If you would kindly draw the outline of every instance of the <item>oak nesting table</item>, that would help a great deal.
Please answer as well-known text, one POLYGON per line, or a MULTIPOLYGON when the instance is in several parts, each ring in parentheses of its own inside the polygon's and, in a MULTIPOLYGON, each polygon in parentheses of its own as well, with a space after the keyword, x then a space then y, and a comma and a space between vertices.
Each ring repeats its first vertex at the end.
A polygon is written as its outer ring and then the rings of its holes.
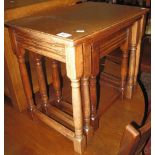
POLYGON ((95 130, 98 126, 98 119, 96 115, 96 105, 97 101, 96 96, 96 77, 99 72, 99 60, 111 52, 116 48, 120 47, 122 51, 121 82, 121 88, 123 96, 126 87, 126 96, 131 99, 133 86, 136 85, 138 69, 139 65, 140 49, 141 40, 143 32, 145 15, 148 9, 125 6, 114 5, 103 3, 88 2, 68 7, 62 8, 35 16, 32 16, 16 20, 6 23, 6 26, 9 27, 10 34, 14 51, 18 59, 20 71, 24 89, 31 114, 33 118, 37 118, 56 130, 74 142, 74 150, 79 153, 82 153, 86 145, 86 138, 89 139, 92 134, 91 124, 95 130), (57 104, 67 104, 62 101, 60 83, 58 72, 58 61, 61 62, 66 63, 66 67, 67 75, 71 82, 72 94, 72 98, 73 118, 68 114, 49 104, 44 74, 41 60, 42 56, 51 58, 53 71, 53 80, 55 91, 57 98, 57 104), (34 103, 31 87, 24 59, 25 49, 33 53, 33 58, 36 65, 37 74, 42 103, 42 108, 40 111, 34 103), (54 113, 62 119, 68 126, 64 125, 49 117, 50 113, 54 113), (128 65, 128 60, 129 48, 130 50, 129 68, 128 65), (73 127, 73 130, 69 129, 69 125, 73 127))

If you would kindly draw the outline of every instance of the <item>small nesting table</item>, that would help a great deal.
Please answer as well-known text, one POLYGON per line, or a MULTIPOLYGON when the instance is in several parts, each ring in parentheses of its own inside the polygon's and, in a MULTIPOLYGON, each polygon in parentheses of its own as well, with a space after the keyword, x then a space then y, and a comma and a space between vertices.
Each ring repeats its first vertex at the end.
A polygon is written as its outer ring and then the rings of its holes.
POLYGON ((91 123, 95 130, 98 126, 98 119, 96 113, 96 106, 97 102, 96 91, 96 77, 99 72, 99 60, 111 52, 116 48, 120 47, 122 51, 121 82, 122 95, 126 87, 126 96, 131 99, 133 87, 136 84, 139 65, 140 47, 143 30, 145 16, 147 9, 125 6, 113 5, 101 3, 88 2, 68 7, 62 8, 35 16, 16 20, 11 22, 7 22, 6 25, 9 29, 14 51, 18 59, 23 85, 30 111, 33 117, 36 117, 70 139, 74 142, 74 150, 79 153, 82 153, 86 145, 86 137, 88 141, 92 134, 91 123), (49 105, 48 97, 46 87, 45 78, 43 72, 41 59, 43 56, 51 58, 53 71, 53 83, 57 99, 57 104, 67 104, 62 101, 60 83, 58 72, 58 61, 66 63, 66 67, 67 75, 71 82, 72 94, 72 99, 73 117, 49 105), (32 92, 28 75, 24 59, 25 49, 26 49, 33 53, 33 58, 36 65, 37 74, 42 103, 42 110, 38 110, 34 103, 32 92), (72 130, 53 119, 48 117, 51 112, 56 114, 67 123, 75 129, 72 130), (128 65, 128 58, 129 48, 130 50, 129 68, 128 65), (89 78, 90 80, 90 86, 89 83, 89 78))

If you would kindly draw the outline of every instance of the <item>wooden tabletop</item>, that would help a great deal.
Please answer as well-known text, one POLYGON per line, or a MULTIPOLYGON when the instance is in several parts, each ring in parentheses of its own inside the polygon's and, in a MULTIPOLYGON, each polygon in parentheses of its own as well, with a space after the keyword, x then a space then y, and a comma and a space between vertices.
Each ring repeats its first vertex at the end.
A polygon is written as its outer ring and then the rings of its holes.
POLYGON ((114 5, 105 3, 91 2, 88 2, 84 3, 72 6, 61 8, 55 10, 43 12, 40 14, 36 16, 32 16, 28 18, 24 18, 9 22, 5 24, 11 26, 18 28, 21 27, 29 31, 30 30, 38 31, 49 35, 56 35, 60 34, 60 36, 62 32, 68 35, 67 37, 63 36, 63 39, 66 39, 71 41, 75 41, 81 38, 82 38, 90 36, 95 33, 102 31, 102 32, 114 26, 125 23, 125 22, 133 20, 139 17, 147 12, 147 9, 135 7, 118 5, 114 5))

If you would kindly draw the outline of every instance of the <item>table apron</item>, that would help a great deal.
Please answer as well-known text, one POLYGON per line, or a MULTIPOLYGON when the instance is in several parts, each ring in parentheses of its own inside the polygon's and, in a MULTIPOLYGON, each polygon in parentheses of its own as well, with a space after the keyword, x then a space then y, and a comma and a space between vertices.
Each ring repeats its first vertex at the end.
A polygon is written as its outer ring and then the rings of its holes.
POLYGON ((26 49, 39 54, 45 56, 62 62, 66 62, 65 47, 65 45, 64 44, 54 43, 56 42, 50 43, 45 41, 47 40, 38 40, 32 39, 28 37, 23 37, 20 35, 17 34, 15 35, 16 41, 17 44, 25 49, 26 49))
POLYGON ((115 49, 119 47, 124 43, 125 43, 128 38, 128 29, 124 29, 126 30, 122 30, 111 35, 105 38, 100 41, 99 42, 99 49, 100 57, 101 59, 104 55, 105 56, 111 52, 115 49))

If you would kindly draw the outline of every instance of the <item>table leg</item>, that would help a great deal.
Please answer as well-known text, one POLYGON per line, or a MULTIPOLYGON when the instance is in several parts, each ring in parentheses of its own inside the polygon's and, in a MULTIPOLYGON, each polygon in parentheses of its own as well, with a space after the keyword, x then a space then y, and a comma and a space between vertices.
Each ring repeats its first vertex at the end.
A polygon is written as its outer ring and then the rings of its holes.
POLYGON ((88 143, 91 138, 93 134, 92 129, 92 127, 90 125, 90 102, 89 87, 89 78, 84 78, 84 76, 81 80, 81 84, 82 98, 83 111, 84 119, 84 131, 87 137, 87 141, 88 143))
POLYGON ((128 61, 129 48, 128 44, 129 44, 128 39, 127 40, 121 47, 122 52, 122 56, 121 71, 121 84, 122 98, 123 100, 124 96, 125 89, 127 78, 128 65, 128 61))
POLYGON ((92 48, 92 53, 91 68, 90 84, 90 90, 91 106, 91 124, 93 127, 95 131, 99 126, 99 118, 97 114, 97 85, 96 78, 99 72, 99 58, 100 60, 99 53, 99 45, 94 44, 92 48))
POLYGON ((35 63, 37 74, 38 81, 40 94, 41 94, 43 104, 43 108, 45 112, 46 113, 47 113, 48 99, 46 84, 44 75, 42 65, 41 56, 36 54, 33 54, 33 56, 35 63))
POLYGON ((73 80, 71 78, 72 93, 72 97, 73 113, 73 117, 75 129, 75 134, 74 145, 74 149, 78 152, 82 153, 85 146, 85 138, 83 134, 83 127, 82 108, 81 98, 80 89, 80 81, 79 79, 73 80))
POLYGON ((72 98, 73 114, 73 118, 75 130, 74 145, 74 150, 79 153, 82 153, 84 150, 86 146, 86 139, 84 134, 83 133, 83 123, 82 106, 81 97, 80 84, 80 80, 82 76, 83 72, 83 50, 82 45, 80 45, 76 47, 66 47, 66 65, 67 75, 71 81, 72 93, 72 98))
POLYGON ((62 97, 61 94, 61 87, 59 74, 58 61, 54 60, 52 60, 52 75, 53 85, 55 92, 57 103, 60 103, 62 97))
POLYGON ((91 125, 90 124, 90 113, 91 115, 90 108, 90 97, 89 82, 89 78, 91 74, 91 53, 92 47, 91 49, 91 44, 88 44, 84 43, 83 46, 83 66, 84 70, 83 71, 83 75, 81 79, 81 83, 82 99, 83 110, 84 124, 84 131, 87 139, 87 143, 89 143, 90 142, 93 135, 93 129, 91 125))
POLYGON ((126 97, 130 99, 131 99, 132 96, 133 86, 134 70, 135 62, 135 53, 136 49, 135 45, 132 45, 131 49, 130 50, 130 60, 129 64, 130 62, 129 69, 128 81, 127 88, 126 97))
POLYGON ((144 25, 145 19, 144 21, 144 16, 143 16, 140 21, 140 26, 138 34, 139 33, 138 43, 137 43, 136 58, 135 64, 134 79, 134 85, 135 87, 137 83, 137 79, 139 68, 140 55, 141 49, 141 42, 144 31, 144 25))
POLYGON ((130 54, 129 70, 128 77, 127 87, 126 96, 127 98, 131 99, 132 95, 134 80, 135 64, 136 54, 135 56, 136 52, 137 37, 138 33, 137 35, 138 29, 138 22, 135 22, 132 27, 130 31, 131 39, 130 54))
POLYGON ((33 119, 33 112, 35 109, 34 101, 33 100, 32 91, 28 75, 27 71, 24 57, 25 51, 23 48, 17 47, 16 48, 17 52, 16 53, 19 65, 20 72, 23 85, 25 94, 27 99, 28 106, 30 107, 28 109, 31 113, 33 119))
POLYGON ((91 124, 93 127, 95 131, 99 126, 99 119, 97 115, 97 91, 96 80, 96 76, 91 76, 90 79, 90 91, 91 105, 91 124))

